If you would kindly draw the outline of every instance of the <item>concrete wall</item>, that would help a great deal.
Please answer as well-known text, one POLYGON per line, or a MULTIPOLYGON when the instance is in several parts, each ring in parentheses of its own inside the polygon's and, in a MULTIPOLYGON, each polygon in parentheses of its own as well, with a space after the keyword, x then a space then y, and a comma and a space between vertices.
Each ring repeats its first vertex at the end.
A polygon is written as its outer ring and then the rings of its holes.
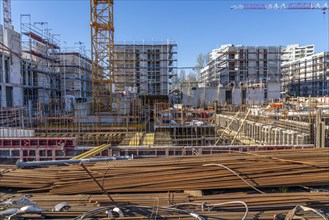
MULTIPOLYGON (((1 57, 0 86, 1 84, 1 107, 20 107, 24 105, 23 88, 23 83, 21 69, 21 59, 14 55, 10 56, 8 52, 4 51, 0 51, 1 57)), ((20 34, 14 31, 9 29, 3 29, 3 26, 0 26, 0 38, 1 42, 5 44, 8 47, 14 52, 20 54, 21 52, 21 39, 20 34)))
MULTIPOLYGON (((222 88, 218 89, 217 87, 208 87, 204 88, 200 87, 201 88, 195 88, 195 91, 191 88, 183 88, 183 104, 187 106, 195 107, 199 107, 205 104, 206 105, 212 101, 219 100, 223 105, 226 101, 226 90, 228 89, 222 88)), ((262 87, 250 87, 244 88, 246 91, 246 105, 263 105, 265 102, 264 95, 265 89, 262 87)), ((280 85, 277 83, 269 83, 267 91, 269 102, 273 99, 278 99, 280 96, 280 85)), ((232 91, 232 105, 242 105, 242 98, 241 89, 238 87, 229 90, 232 91)))
POLYGON ((91 91, 92 83, 91 85, 92 71, 91 61, 83 55, 76 52, 61 53, 61 62, 64 67, 62 71, 63 71, 62 78, 62 87, 64 95, 70 95, 76 98, 82 98, 86 100, 91 100, 91 91))
POLYGON ((206 67, 202 69, 202 83, 216 83, 221 85, 220 101, 236 105, 249 104, 261 105, 273 99, 280 99, 280 80, 281 74, 280 69, 281 59, 280 61, 281 49, 279 46, 262 46, 222 45, 219 49, 215 50, 211 53, 212 60, 208 63, 206 67))
POLYGON ((203 105, 207 105, 213 101, 218 100, 220 96, 220 93, 217 87, 208 87, 204 88, 200 87, 201 88, 195 88, 195 90, 194 90, 191 88, 183 88, 183 98, 182 103, 186 106, 190 106, 195 108, 199 107, 203 105))
POLYGON ((262 105, 264 102, 264 88, 256 87, 252 87, 248 88, 247 93, 247 95, 248 93, 246 101, 248 105, 262 105))
POLYGON ((280 98, 281 88, 280 84, 278 83, 274 83, 270 82, 269 84, 268 82, 268 89, 267 87, 268 95, 268 100, 271 101, 273 99, 278 99, 280 98))
POLYGON ((8 138, 11 137, 34 137, 35 135, 35 131, 33 130, 25 129, 7 128, 0 128, 0 137, 8 138))
POLYGON ((254 142, 259 144, 270 145, 301 145, 310 144, 310 134, 294 130, 267 124, 261 121, 257 121, 245 120, 241 127, 242 120, 236 120, 233 116, 229 116, 220 114, 216 114, 216 124, 223 128, 227 128, 233 119, 233 122, 230 126, 228 130, 237 131, 241 125, 240 134, 239 132, 238 138, 244 139, 246 138, 250 139, 254 142))
MULTIPOLYGON (((244 90, 246 90, 246 97, 245 104, 250 105, 261 105, 265 104, 266 100, 265 99, 265 90, 264 86, 260 85, 262 86, 247 87, 243 87, 244 90)), ((242 95, 242 91, 240 87, 234 87, 229 89, 221 88, 219 97, 221 102, 224 103, 226 102, 226 91, 232 91, 232 104, 235 105, 239 105, 243 104, 242 95)), ((279 99, 280 97, 280 83, 270 82, 268 83, 267 94, 267 101, 269 102, 272 100, 279 99)))

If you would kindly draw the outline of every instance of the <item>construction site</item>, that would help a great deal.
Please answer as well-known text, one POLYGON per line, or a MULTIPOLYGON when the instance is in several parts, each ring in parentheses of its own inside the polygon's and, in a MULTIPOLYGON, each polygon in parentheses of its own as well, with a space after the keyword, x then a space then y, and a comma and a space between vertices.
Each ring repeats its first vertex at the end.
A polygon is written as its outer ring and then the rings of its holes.
MULTIPOLYGON (((43 21, 34 21, 31 14, 20 14, 20 32, 15 30, 12 24, 10 0, 3 0, 3 23, 0 30, 0 219, 233 219, 265 219, 282 220, 305 219, 329 219, 329 127, 329 51, 315 53, 314 45, 266 45, 262 46, 225 44, 209 52, 207 61, 203 67, 179 67, 178 62, 178 45, 174 40, 158 41, 121 41, 114 38, 114 0, 90 0, 90 37, 91 49, 79 41, 69 47, 54 33, 50 23, 43 21), (201 72, 195 80, 179 79, 179 73, 183 68, 201 72)), ((255 4, 233 5, 230 10, 311 10, 328 11, 328 4, 289 3, 278 5, 255 4)))

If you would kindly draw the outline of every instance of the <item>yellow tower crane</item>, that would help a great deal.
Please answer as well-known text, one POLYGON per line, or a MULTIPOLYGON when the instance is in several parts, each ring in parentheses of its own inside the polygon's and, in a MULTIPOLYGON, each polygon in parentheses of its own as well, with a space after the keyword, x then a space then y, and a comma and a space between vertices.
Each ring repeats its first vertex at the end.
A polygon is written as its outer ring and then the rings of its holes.
POLYGON ((3 0, 3 14, 4 28, 7 29, 11 29, 12 20, 11 15, 11 0, 3 0))
POLYGON ((112 112, 113 99, 112 94, 114 79, 114 33, 113 10, 113 0, 90 0, 90 15, 91 37, 91 45, 92 67, 92 101, 93 103, 92 108, 94 113, 105 112, 109 111, 112 112))

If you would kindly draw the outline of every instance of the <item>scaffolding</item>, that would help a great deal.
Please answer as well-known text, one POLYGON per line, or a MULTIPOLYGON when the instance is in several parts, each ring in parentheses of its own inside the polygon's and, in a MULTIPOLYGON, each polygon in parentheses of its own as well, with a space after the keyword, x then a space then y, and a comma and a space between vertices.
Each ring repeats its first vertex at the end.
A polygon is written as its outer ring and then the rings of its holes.
MULTIPOLYGON (((74 48, 61 49, 55 35, 51 33, 46 22, 32 22, 30 15, 21 15, 22 53, 22 86, 24 93, 24 108, 1 109, 1 126, 31 129, 38 138, 75 138, 79 151, 109 143, 112 148, 119 147, 125 148, 130 147, 191 147, 191 153, 197 154, 200 146, 237 145, 287 145, 314 144, 316 130, 325 131, 327 120, 321 121, 315 127, 316 117, 315 111, 320 103, 309 102, 307 110, 294 107, 294 111, 289 111, 289 106, 285 109, 273 109, 259 106, 250 108, 255 102, 242 102, 243 106, 219 105, 219 99, 231 104, 229 98, 223 98, 220 89, 223 88, 232 92, 240 90, 241 101, 246 98, 243 91, 260 90, 269 102, 269 90, 273 83, 278 84, 278 74, 281 62, 280 47, 237 47, 227 51, 219 51, 209 67, 207 76, 201 77, 206 81, 197 98, 197 91, 200 87, 200 82, 183 82, 179 85, 182 92, 177 94, 183 99, 183 104, 177 105, 170 99, 173 95, 169 90, 171 78, 177 74, 177 46, 174 41, 156 42, 119 42, 102 52, 102 48, 113 40, 101 37, 103 31, 110 34, 111 24, 105 27, 101 25, 102 19, 92 24, 94 41, 92 53, 111 53, 113 58, 104 60, 108 54, 100 54, 91 61, 88 57, 85 47, 82 43, 76 43, 74 48), (186 94, 190 97, 190 101, 201 100, 197 106, 184 102, 186 94), (215 87, 212 98, 208 100, 208 91, 205 86, 215 87), (95 76, 95 67, 98 71, 95 76), (99 96, 95 97, 97 91, 99 96)), ((108 3, 104 10, 111 10, 111 1, 98 1, 96 7, 108 3)), ((2 65, 9 65, 10 59, 2 59, 2 65)), ((304 107, 307 101, 300 101, 304 107)), ((107 11, 104 16, 111 16, 107 11)), ((7 54, 9 58, 14 54, 7 54)))
POLYGON ((162 133, 162 138, 161 142, 169 142, 173 145, 180 146, 207 146, 214 145, 216 140, 216 127, 214 119, 215 119, 215 113, 214 109, 210 109, 206 110, 202 109, 191 109, 183 107, 181 108, 170 108, 169 104, 163 103, 157 103, 154 114, 155 132, 158 133, 162 133), (170 134, 166 138, 166 134, 170 134))
POLYGON ((116 92, 133 93, 143 95, 169 95, 169 82, 172 77, 176 75, 177 65, 177 44, 170 40, 162 42, 117 42, 115 45, 114 56, 115 74, 114 74, 116 85, 116 92))
POLYGON ((61 84, 61 69, 57 66, 60 62, 59 53, 60 52, 59 41, 51 31, 48 26, 48 22, 34 22, 32 23, 30 15, 21 15, 22 56, 23 58, 22 71, 24 90, 24 104, 28 107, 29 115, 34 117, 39 116, 50 116, 61 115, 62 110, 61 91, 62 91, 61 84))
POLYGON ((304 58, 304 59, 283 63, 282 68, 282 77, 281 81, 282 91, 284 93, 284 97, 306 97, 310 96, 314 97, 329 96, 329 54, 328 52, 325 52, 317 54, 304 58))
POLYGON ((201 76, 204 85, 217 83, 221 92, 220 97, 222 104, 249 105, 260 105, 269 103, 273 99, 280 99, 280 66, 282 62, 282 54, 283 52, 280 46, 253 46, 227 45, 215 50, 211 54, 212 58, 205 69, 202 71, 201 76))
POLYGON ((61 62, 59 65, 62 69, 62 86, 63 90, 62 93, 64 98, 65 112, 72 112, 73 105, 75 101, 82 103, 86 102, 91 101, 92 93, 91 86, 92 88, 91 76, 92 78, 92 63, 87 54, 84 44, 83 45, 81 42, 77 43, 78 47, 68 48, 63 48, 63 50, 60 54, 61 62))

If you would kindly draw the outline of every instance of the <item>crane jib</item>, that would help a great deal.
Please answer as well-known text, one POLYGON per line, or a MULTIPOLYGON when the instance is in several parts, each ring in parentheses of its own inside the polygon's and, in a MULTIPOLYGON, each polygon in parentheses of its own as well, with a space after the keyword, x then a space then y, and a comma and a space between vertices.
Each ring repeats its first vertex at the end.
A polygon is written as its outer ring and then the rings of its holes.
POLYGON ((328 4, 326 3, 322 4, 318 3, 312 4, 314 3, 284 3, 280 4, 276 3, 274 4, 243 4, 231 6, 231 9, 241 9, 264 10, 281 10, 285 9, 292 10, 301 10, 305 9, 308 10, 312 9, 327 10, 328 8, 328 4))

